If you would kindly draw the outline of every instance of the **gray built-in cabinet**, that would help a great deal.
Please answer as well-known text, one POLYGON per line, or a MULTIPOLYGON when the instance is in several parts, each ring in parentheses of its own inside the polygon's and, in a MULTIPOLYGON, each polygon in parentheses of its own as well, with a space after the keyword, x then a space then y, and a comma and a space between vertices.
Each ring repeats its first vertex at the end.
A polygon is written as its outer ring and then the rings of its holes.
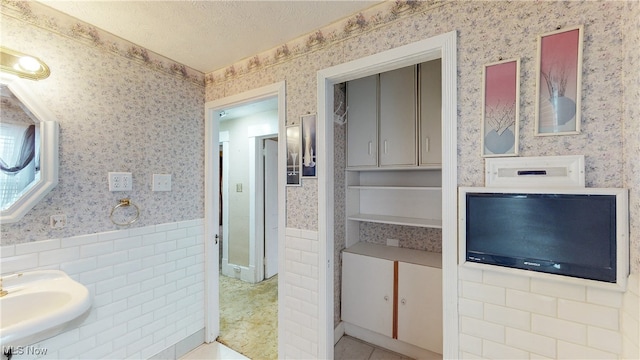
POLYGON ((347 82, 348 119, 347 126, 347 169, 356 169, 424 167, 441 168, 441 63, 440 59, 347 82))
MULTIPOLYGON (((347 82, 347 148, 346 191, 346 248, 343 252, 342 316, 346 329, 359 332, 352 335, 358 337, 360 331, 368 331, 393 339, 395 351, 401 352, 405 343, 434 352, 442 352, 442 274, 439 264, 442 254, 413 249, 406 249, 372 243, 360 229, 370 223, 424 228, 442 228, 442 175, 441 60, 437 59, 427 62, 347 82)), ((365 341, 376 342, 376 337, 365 336, 365 341)), ((380 340, 379 346, 389 345, 388 340, 380 340)), ((407 355, 417 355, 408 349, 407 355)))

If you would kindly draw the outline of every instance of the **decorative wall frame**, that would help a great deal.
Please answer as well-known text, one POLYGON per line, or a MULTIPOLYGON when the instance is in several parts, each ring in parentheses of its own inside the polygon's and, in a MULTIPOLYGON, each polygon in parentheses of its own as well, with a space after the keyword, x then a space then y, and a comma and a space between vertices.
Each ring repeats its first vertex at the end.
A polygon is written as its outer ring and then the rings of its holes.
POLYGON ((286 186, 301 186, 301 148, 300 125, 292 125, 286 127, 286 154, 287 158, 286 165, 286 177, 287 179, 286 186))
POLYGON ((581 91, 582 69, 583 25, 558 30, 538 36, 537 72, 536 91, 535 124, 535 136, 580 134, 581 120, 581 91))
POLYGON ((503 60, 485 65, 483 71, 482 146, 482 157, 513 156, 518 155, 519 143, 519 112, 520 90, 520 58, 503 60))
POLYGON ((302 177, 313 178, 317 177, 317 163, 316 158, 317 154, 316 139, 316 114, 309 114, 301 117, 302 131, 302 152, 301 156, 302 166, 302 177))

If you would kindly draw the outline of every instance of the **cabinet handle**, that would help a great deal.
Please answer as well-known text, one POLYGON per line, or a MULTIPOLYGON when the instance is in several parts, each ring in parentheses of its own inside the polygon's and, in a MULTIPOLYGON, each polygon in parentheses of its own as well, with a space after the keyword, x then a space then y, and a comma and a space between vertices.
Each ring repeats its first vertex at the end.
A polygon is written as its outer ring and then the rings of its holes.
POLYGON ((368 155, 371 155, 372 153, 372 141, 369 141, 368 144, 368 155))
POLYGON ((425 140, 425 144, 424 148, 426 152, 429 152, 430 150, 429 137, 426 137, 425 140))
POLYGON ((388 152, 387 140, 384 140, 384 153, 387 154, 388 152))
POLYGON ((406 305, 406 299, 402 298, 404 299, 401 299, 401 303, 402 305, 406 305))
POLYGON ((389 296, 385 295, 384 298, 384 299, 387 303, 389 300, 389 296))

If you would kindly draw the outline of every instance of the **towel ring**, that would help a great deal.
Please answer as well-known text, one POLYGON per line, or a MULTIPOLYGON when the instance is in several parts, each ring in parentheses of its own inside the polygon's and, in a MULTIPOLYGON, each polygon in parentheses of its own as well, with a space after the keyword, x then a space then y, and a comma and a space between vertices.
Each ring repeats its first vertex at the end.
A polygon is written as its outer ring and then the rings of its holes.
POLYGON ((139 207, 132 202, 131 202, 129 198, 124 198, 119 201, 119 204, 115 205, 112 209, 109 217, 113 224, 120 226, 125 226, 130 225, 137 221, 139 218, 140 212, 139 207), (126 222, 120 223, 119 223, 115 221, 114 222, 113 215, 116 210, 117 209, 121 207, 130 207, 128 206, 132 206, 135 208, 136 212, 135 216, 130 220, 126 222))

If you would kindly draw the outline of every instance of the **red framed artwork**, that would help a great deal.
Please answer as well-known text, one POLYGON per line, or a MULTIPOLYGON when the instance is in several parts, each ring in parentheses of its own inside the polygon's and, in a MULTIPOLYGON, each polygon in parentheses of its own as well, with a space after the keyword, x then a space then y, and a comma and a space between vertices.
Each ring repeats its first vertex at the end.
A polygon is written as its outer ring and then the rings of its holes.
POLYGON ((583 25, 562 29, 538 36, 538 55, 537 66, 535 136, 576 134, 580 133, 581 105, 582 50, 583 37, 583 25))
POLYGON ((520 58, 497 62, 485 65, 483 72, 483 111, 482 134, 482 156, 486 157, 507 156, 514 156, 518 155, 519 135, 519 108, 520 58))

